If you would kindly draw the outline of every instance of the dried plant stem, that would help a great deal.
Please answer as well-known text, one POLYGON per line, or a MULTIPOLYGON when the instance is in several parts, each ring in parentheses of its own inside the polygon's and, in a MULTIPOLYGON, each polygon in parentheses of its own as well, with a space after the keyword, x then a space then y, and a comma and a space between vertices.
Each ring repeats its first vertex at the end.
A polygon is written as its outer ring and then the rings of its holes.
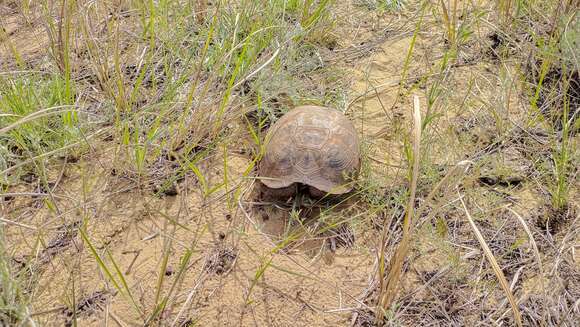
POLYGON ((512 293, 508 282, 492 252, 480 231, 471 216, 466 206, 462 196, 458 190, 459 199, 464 209, 467 218, 482 248, 486 258, 491 265, 493 270, 496 275, 501 286, 511 306, 514 316, 515 322, 518 327, 522 326, 521 314, 518 308, 517 303, 512 293))
MULTIPOLYGON (((534 251, 534 254, 538 265, 540 277, 539 279, 540 287, 542 291, 544 298, 547 298, 547 296, 544 279, 545 277, 543 266, 540 253, 532 233, 525 221, 516 211, 508 207, 507 209, 514 214, 523 227, 527 235, 528 235, 529 241, 534 251)), ((544 319, 546 316, 546 312, 544 312, 544 319)))
POLYGON ((413 117, 414 124, 413 135, 413 161, 410 192, 410 195, 403 224, 403 237, 398 247, 390 264, 388 275, 384 283, 381 280, 381 287, 379 299, 379 305, 376 316, 376 323, 381 327, 384 322, 384 315, 386 311, 390 307, 396 296, 400 282, 400 278, 403 264, 408 252, 411 238, 411 234, 412 220, 414 215, 414 211, 417 183, 419 175, 421 130, 422 126, 421 121, 420 104, 418 96, 414 96, 413 117))

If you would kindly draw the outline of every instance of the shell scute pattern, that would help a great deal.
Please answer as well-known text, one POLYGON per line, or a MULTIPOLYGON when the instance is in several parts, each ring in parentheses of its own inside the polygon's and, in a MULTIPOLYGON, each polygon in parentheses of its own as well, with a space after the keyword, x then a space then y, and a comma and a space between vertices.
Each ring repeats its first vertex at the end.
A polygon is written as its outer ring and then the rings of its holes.
POLYGON ((290 186, 294 183, 300 183, 308 185, 325 192, 339 194, 348 192, 351 188, 347 186, 347 178, 357 173, 360 167, 360 157, 358 138, 353 124, 340 112, 332 109, 314 106, 302 106, 290 111, 273 125, 267 138, 264 157, 259 168, 259 174, 263 182, 267 187, 276 189, 290 186))
POLYGON ((295 167, 303 176, 306 176, 318 173, 319 171, 323 169, 321 157, 320 152, 310 149, 306 149, 297 153, 297 161, 295 167))
POLYGON ((301 125, 296 128, 294 133, 292 136, 298 149, 314 149, 319 150, 323 148, 328 141, 330 134, 330 130, 326 128, 322 128, 318 127, 301 125))

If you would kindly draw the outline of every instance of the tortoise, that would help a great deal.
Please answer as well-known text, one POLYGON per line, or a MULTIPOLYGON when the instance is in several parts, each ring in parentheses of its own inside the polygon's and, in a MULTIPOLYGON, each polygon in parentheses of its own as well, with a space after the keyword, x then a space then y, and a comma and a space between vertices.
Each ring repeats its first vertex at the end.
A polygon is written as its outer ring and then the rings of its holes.
POLYGON ((265 141, 265 152, 259 166, 259 179, 266 188, 267 195, 278 197, 289 197, 295 193, 298 186, 307 186, 312 197, 319 198, 327 194, 336 195, 348 193, 353 189, 349 181, 357 175, 360 168, 360 160, 359 139, 353 124, 346 116, 337 110, 325 107, 308 105, 296 107, 281 117, 270 129, 265 141))

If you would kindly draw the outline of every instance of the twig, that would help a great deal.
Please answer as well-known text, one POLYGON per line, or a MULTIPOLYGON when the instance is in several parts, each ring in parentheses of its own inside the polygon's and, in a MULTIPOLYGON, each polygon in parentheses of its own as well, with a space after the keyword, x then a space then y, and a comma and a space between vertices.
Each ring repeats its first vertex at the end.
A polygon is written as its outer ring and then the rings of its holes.
POLYGON ((379 301, 379 307, 377 311, 377 323, 380 327, 383 323, 384 315, 385 310, 390 307, 396 296, 400 282, 400 276, 402 272, 402 267, 408 252, 411 236, 411 230, 414 213, 415 202, 417 183, 419 175, 420 155, 420 147, 422 127, 420 108, 420 104, 418 96, 414 96, 413 118, 414 122, 413 141, 413 162, 412 177, 410 189, 410 195, 405 218, 403 224, 403 237, 393 257, 385 283, 383 287, 381 287, 379 301))
POLYGON ((544 297, 546 297, 546 291, 544 281, 544 271, 539 250, 536 243, 532 233, 524 220, 517 212, 512 209, 508 207, 507 209, 514 214, 523 227, 528 236, 530 243, 532 246, 538 264, 540 276, 540 286, 542 290, 544 297))
POLYGON ((207 273, 202 272, 203 275, 201 277, 198 281, 197 283, 190 292, 185 302, 181 307, 181 308, 174 320, 173 319, 172 327, 177 325, 179 321, 179 320, 184 313, 186 309, 190 304, 199 287, 203 284, 208 275, 207 273))
POLYGON ((234 89, 238 87, 251 78, 260 71, 270 64, 278 55, 280 51, 280 47, 278 47, 272 56, 263 64, 244 78, 234 85, 233 88, 234 89))
POLYGON ((28 229, 33 230, 37 230, 37 228, 35 227, 20 223, 5 219, 0 217, 0 222, 4 223, 5 224, 14 225, 28 229))
POLYGON ((463 207, 467 218, 482 248, 486 258, 490 263, 503 290, 511 305, 514 316, 515 322, 518 327, 522 327, 521 313, 520 312, 516 301, 511 291, 505 276, 503 273, 492 252, 471 216, 466 206, 462 196, 457 190, 459 197, 463 207))

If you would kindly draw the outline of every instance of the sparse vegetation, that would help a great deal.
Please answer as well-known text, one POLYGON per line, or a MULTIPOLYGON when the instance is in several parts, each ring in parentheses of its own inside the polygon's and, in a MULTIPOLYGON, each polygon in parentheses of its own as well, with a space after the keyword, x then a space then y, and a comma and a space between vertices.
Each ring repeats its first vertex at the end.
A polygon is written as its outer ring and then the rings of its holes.
POLYGON ((0 1, 0 325, 21 326, 101 325, 193 326, 220 325, 371 326, 468 325, 575 326, 579 318, 580 278, 578 250, 580 205, 578 197, 580 79, 578 73, 580 23, 578 1, 440 1, 224 0, 94 1, 77 0, 33 1, 0 1), (311 199, 301 194, 285 201, 263 197, 255 178, 268 128, 284 113, 299 104, 328 105, 344 112, 354 121, 362 140, 363 164, 355 191, 345 196, 311 199))

